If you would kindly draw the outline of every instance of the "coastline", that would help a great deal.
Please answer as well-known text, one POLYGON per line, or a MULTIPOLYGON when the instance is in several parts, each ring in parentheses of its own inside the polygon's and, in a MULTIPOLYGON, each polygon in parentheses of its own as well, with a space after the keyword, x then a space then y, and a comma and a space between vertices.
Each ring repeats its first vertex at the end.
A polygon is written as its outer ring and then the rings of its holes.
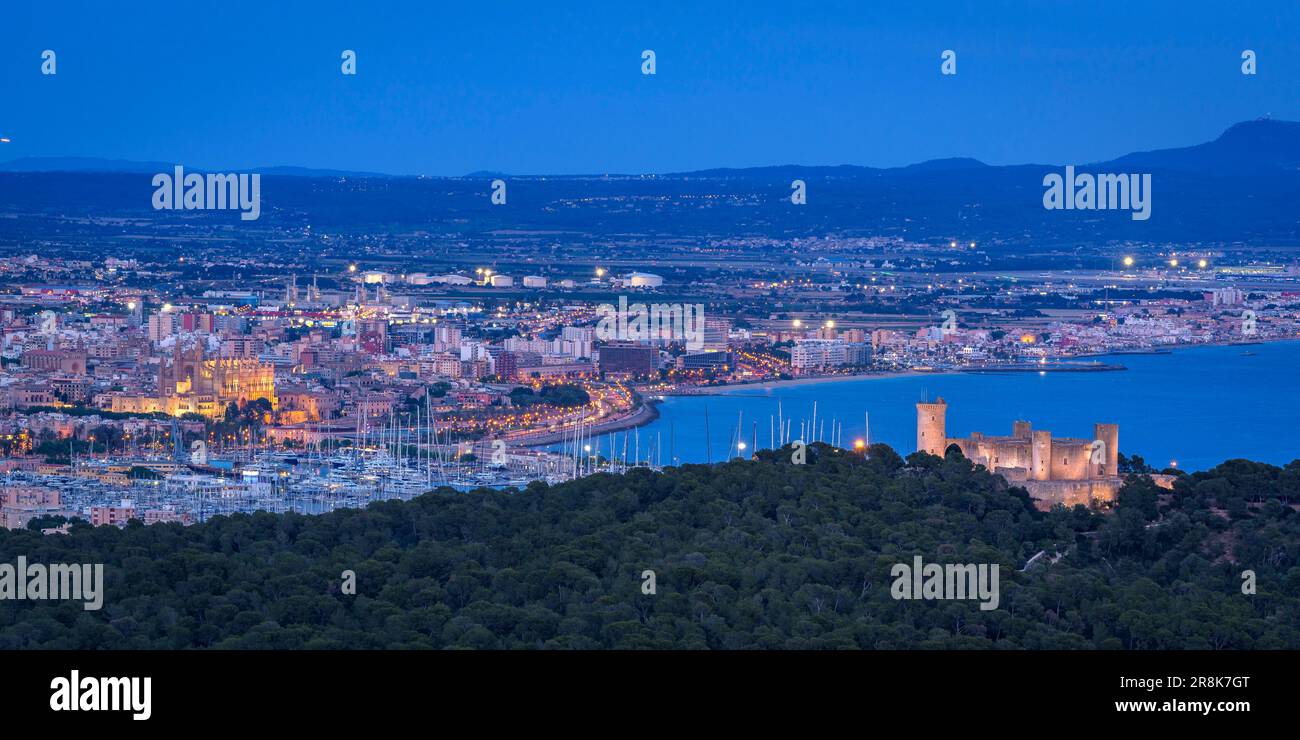
POLYGON ((933 379, 914 377, 889 383, 856 382, 754 392, 677 401, 661 407, 662 419, 647 429, 650 436, 676 422, 676 448, 684 461, 704 462, 704 445, 711 440, 714 451, 725 449, 742 413, 745 436, 750 436, 751 418, 762 426, 762 447, 771 444, 765 416, 778 414, 778 399, 785 401, 785 416, 795 418, 792 439, 808 434, 798 432, 813 405, 819 403, 817 417, 826 419, 828 431, 835 416, 843 420, 844 441, 870 427, 872 442, 885 442, 901 453, 915 450, 913 401, 939 392, 950 402, 949 429, 954 437, 980 432, 997 436, 1015 420, 1031 420, 1035 430, 1051 430, 1057 439, 1084 438, 1097 422, 1119 424, 1122 452, 1140 455, 1158 468, 1173 467, 1190 472, 1206 470, 1232 459, 1249 459, 1282 467, 1296 458, 1295 409, 1300 402, 1293 382, 1295 366, 1300 359, 1300 341, 1270 341, 1251 346, 1235 342, 1225 345, 1183 344, 1167 355, 1125 358, 1130 371, 1119 375, 1103 373, 1063 373, 1050 378, 1023 374, 965 374, 933 379), (721 424, 706 432, 702 424, 705 407, 721 424))
POLYGON ((1220 341, 1158 346, 1149 348, 1139 349, 1119 350, 1102 353, 1090 353, 1072 356, 1068 359, 1082 358, 1115 357, 1138 355, 1156 355, 1173 354, 1180 351, 1203 348, 1245 346, 1253 346, 1286 342, 1300 341, 1300 336, 1294 337, 1284 336, 1282 337, 1270 337, 1240 341, 1220 341))
MULTIPOLYGON (((748 389, 768 390, 774 388, 869 379, 883 379, 928 376, 956 375, 980 371, 976 369, 950 369, 938 371, 925 371, 909 370, 903 371, 855 373, 742 383, 734 383, 718 386, 702 386, 689 392, 660 393, 654 395, 667 396, 725 395, 748 389)), ((1058 358, 1062 362, 1103 357, 1120 357, 1138 355, 1155 355, 1174 354, 1181 351, 1205 348, 1244 346, 1300 341, 1300 337, 1272 337, 1248 341, 1210 342, 1176 345, 1165 345, 1144 349, 1124 350, 1102 353, 1091 353, 1058 358)), ((1021 372, 1016 370, 991 367, 984 372, 1021 372)), ((1049 367, 1043 368, 1049 372, 1066 371, 1049 367)))
MULTIPOLYGON (((596 435, 626 430, 646 425, 658 419, 657 399, 641 397, 641 404, 631 413, 624 416, 595 424, 585 429, 585 433, 596 435)), ((568 432, 547 432, 510 440, 511 444, 530 448, 550 445, 562 442, 568 432)))
POLYGON ((726 385, 701 387, 698 392, 658 394, 666 396, 728 395, 733 392, 756 389, 760 390, 837 382, 873 379, 884 379, 927 376, 936 376, 960 374, 960 371, 952 370, 936 371, 932 372, 909 370, 905 371, 857 373, 797 378, 787 380, 774 380, 744 383, 731 383, 726 385))
MULTIPOLYGON (((589 431, 594 435, 622 431, 650 424, 661 416, 656 406, 663 397, 717 396, 734 395, 752 390, 768 391, 773 389, 841 382, 969 374, 964 370, 920 371, 907 370, 903 371, 852 373, 839 375, 830 375, 699 387, 687 392, 649 394, 638 392, 641 404, 634 413, 592 426, 589 431)), ((1282 337, 1244 342, 1216 342, 1157 347, 1153 349, 1073 356, 1069 359, 1132 355, 1155 355, 1174 354, 1184 350, 1267 344, 1282 342, 1300 341, 1300 337, 1282 337)), ((549 432, 511 441, 524 447, 537 447, 560 443, 565 437, 564 432, 549 432)))

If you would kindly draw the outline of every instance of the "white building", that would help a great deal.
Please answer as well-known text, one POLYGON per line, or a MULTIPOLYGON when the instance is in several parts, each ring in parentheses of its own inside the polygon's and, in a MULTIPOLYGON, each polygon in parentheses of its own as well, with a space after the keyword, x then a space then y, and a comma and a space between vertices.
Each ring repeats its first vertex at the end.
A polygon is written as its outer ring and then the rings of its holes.
POLYGON ((1212 299, 1212 305, 1215 307, 1240 305, 1244 302, 1245 296, 1242 291, 1234 287, 1227 287, 1213 290, 1211 295, 1212 299))
POLYGON ((631 287, 657 288, 663 286, 664 280, 661 276, 649 273, 637 272, 633 272, 628 277, 628 282, 631 287))
POLYGON ((791 349, 791 364, 794 369, 803 371, 823 369, 829 367, 844 366, 847 362, 847 345, 840 340, 810 339, 797 342, 791 349))

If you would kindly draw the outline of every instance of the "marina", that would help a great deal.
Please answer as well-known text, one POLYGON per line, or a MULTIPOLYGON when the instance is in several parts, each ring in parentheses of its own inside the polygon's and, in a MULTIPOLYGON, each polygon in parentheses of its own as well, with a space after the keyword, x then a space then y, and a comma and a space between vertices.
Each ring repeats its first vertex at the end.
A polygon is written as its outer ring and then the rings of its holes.
POLYGON ((86 515, 94 507, 114 507, 155 513, 155 521, 201 522, 213 516, 255 512, 318 514, 341 508, 358 508, 380 500, 408 499, 439 487, 465 491, 483 488, 520 488, 536 480, 554 484, 600 470, 626 469, 608 457, 583 454, 581 448, 591 449, 592 442, 579 427, 570 434, 568 453, 506 448, 502 442, 448 442, 436 426, 404 428, 392 425, 375 431, 363 427, 355 440, 336 441, 325 449, 291 452, 249 448, 228 450, 225 457, 208 457, 201 446, 187 455, 180 452, 134 456, 105 454, 74 457, 72 465, 10 470, 2 479, 6 487, 38 486, 58 492, 65 511, 72 516, 86 515))

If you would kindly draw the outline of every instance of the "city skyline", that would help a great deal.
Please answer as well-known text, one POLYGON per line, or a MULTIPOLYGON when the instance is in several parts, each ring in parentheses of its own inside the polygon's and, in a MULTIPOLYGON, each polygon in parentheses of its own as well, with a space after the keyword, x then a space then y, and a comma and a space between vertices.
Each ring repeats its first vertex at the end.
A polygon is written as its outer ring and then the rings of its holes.
POLYGON ((390 717, 432 723, 447 681, 488 697, 503 674, 487 651, 628 653, 669 652, 668 694, 593 673, 640 717, 708 693, 679 678, 702 651, 769 652, 742 672, 780 700, 818 670, 786 670, 811 651, 874 651, 865 690, 904 716, 1006 717, 1283 713, 1300 630, 1300 52, 1300 4, 1008 0, 590 3, 223 3, 217 6, 56 1, 0 10, 0 655, 21 660, 0 678, 10 715, 154 722, 257 724, 228 695, 285 708, 283 724, 390 717), (1015 700, 1029 675, 1050 677, 1050 698, 1015 700), (974 688, 949 688, 954 670, 975 671, 974 688))

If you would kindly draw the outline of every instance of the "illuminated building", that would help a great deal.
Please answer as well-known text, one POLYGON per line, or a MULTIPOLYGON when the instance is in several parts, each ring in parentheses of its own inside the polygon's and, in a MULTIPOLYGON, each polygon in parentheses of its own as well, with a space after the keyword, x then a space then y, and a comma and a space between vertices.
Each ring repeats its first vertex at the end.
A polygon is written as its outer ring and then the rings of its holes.
POLYGON ((633 272, 628 276, 627 281, 631 287, 636 287, 655 288, 662 287, 664 283, 663 277, 655 274, 639 272, 633 272))
MULTIPOLYGON (((231 402, 241 405, 263 397, 275 404, 274 365, 253 359, 235 358, 205 359, 201 344, 187 350, 175 347, 170 358, 164 357, 160 364, 158 387, 158 408, 173 416, 196 413, 213 418, 220 417, 231 402)), ((119 401, 114 398, 115 409, 119 401)))
POLYGON ((1118 469, 1118 425, 1097 423, 1092 439, 1054 438, 1050 431, 1034 430, 1029 421, 1015 421, 1012 436, 988 436, 977 432, 966 438, 951 438, 946 435, 946 402, 940 397, 935 402, 917 402, 917 450, 940 456, 951 446, 956 445, 966 458, 1002 476, 1015 485, 1023 486, 1043 509, 1056 504, 1071 505, 1113 501, 1122 482, 1118 469))

